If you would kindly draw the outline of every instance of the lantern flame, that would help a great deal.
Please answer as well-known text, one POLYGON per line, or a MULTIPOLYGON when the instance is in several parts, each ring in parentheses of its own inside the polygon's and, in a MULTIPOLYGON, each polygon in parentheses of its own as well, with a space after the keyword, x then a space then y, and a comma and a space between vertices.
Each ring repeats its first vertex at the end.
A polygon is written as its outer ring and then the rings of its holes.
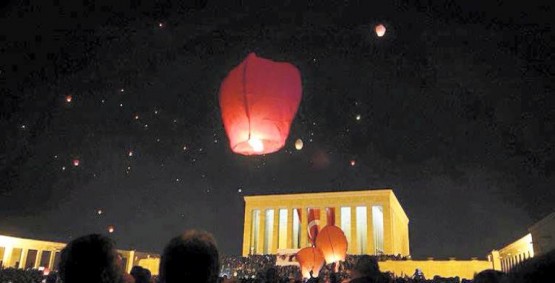
POLYGON ((248 143, 255 152, 263 152, 264 150, 264 145, 262 141, 260 139, 256 138, 250 138, 248 141, 248 143))

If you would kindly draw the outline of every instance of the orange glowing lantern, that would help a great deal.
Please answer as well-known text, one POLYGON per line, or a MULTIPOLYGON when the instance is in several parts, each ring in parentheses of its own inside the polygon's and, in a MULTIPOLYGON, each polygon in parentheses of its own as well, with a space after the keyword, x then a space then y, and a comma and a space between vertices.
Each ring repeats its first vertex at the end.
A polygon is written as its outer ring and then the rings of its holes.
POLYGON ((334 262, 343 261, 345 260, 348 244, 346 237, 342 230, 338 227, 333 225, 327 225, 320 231, 316 240, 316 245, 322 252, 327 264, 334 262))
POLYGON ((383 37, 385 35, 386 29, 384 25, 382 24, 378 24, 380 25, 376 25, 375 30, 377 36, 379 37, 383 37))
POLYGON ((290 63, 276 62, 258 57, 252 52, 243 62, 234 68, 222 82, 219 96, 221 112, 224 126, 233 152, 244 155, 261 155, 276 152, 284 146, 290 130, 291 123, 294 118, 300 103, 302 90, 299 70, 290 63))
POLYGON ((71 103, 72 101, 72 96, 71 95, 67 95, 65 98, 65 99, 67 103, 71 103))
POLYGON ((113 225, 109 225, 107 228, 107 229, 109 233, 113 233, 115 231, 115 227, 113 225))
POLYGON ((312 271, 313 277, 318 277, 320 270, 324 264, 324 256, 319 248, 311 247, 307 247, 298 251, 296 255, 297 260, 300 265, 302 274, 304 278, 310 278, 310 271, 312 271))

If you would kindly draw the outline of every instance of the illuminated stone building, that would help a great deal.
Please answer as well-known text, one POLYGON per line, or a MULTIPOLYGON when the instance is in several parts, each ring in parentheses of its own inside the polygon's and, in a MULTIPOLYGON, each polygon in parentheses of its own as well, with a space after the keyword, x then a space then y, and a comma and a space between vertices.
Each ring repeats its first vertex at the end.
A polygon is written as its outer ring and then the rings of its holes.
MULTIPOLYGON (((38 269, 42 269, 57 270, 60 259, 60 252, 66 245, 66 243, 37 240, 14 237, 0 235, 0 267, 5 268, 38 269)), ((150 254, 133 250, 117 250, 122 257, 125 269, 128 273, 134 265, 139 265, 151 270, 153 274, 158 274, 158 268, 159 256, 155 254, 150 254)))
POLYGON ((555 249, 555 238, 552 236, 555 235, 555 211, 533 225, 528 229, 529 233, 517 240, 498 250, 494 250, 489 254, 490 261, 492 261, 495 269, 501 270, 507 272, 521 262, 530 258, 541 255, 555 249))
POLYGON ((309 209, 319 209, 319 229, 323 228, 328 220, 327 216, 329 212, 333 211, 336 226, 340 227, 348 238, 348 254, 381 254, 410 256, 408 226, 409 220, 399 202, 391 189, 374 190, 273 195, 245 196, 245 211, 242 253, 244 257, 250 254, 276 254, 278 250, 287 249, 298 249, 309 246, 308 225, 308 215, 309 209))

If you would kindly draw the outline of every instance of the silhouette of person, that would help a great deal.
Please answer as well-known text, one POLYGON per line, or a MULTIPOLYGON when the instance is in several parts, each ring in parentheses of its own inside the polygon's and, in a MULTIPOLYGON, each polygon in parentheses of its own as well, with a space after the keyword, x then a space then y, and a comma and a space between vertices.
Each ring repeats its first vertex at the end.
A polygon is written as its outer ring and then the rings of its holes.
POLYGON ((159 272, 160 270, 160 283, 181 283, 185 282, 206 283, 214 283, 218 281, 219 261, 219 254, 213 236, 207 232, 194 230, 190 230, 170 240, 164 249, 161 258, 159 272))
POLYGON ((117 260, 118 256, 116 251, 114 242, 107 237, 97 234, 92 234, 80 237, 72 241, 62 250, 59 265, 59 276, 63 283, 119 283, 122 278, 122 272, 117 260))

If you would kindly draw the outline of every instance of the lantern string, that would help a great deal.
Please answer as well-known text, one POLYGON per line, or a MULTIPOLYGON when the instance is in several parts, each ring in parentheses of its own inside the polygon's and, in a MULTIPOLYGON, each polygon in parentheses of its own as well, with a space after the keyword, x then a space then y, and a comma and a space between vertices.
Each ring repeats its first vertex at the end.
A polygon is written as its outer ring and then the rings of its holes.
POLYGON ((251 123, 250 112, 247 94, 248 96, 247 87, 247 65, 249 61, 250 55, 249 55, 245 61, 244 63, 243 74, 243 98, 245 110, 248 122, 248 140, 252 139, 251 138, 251 123))

